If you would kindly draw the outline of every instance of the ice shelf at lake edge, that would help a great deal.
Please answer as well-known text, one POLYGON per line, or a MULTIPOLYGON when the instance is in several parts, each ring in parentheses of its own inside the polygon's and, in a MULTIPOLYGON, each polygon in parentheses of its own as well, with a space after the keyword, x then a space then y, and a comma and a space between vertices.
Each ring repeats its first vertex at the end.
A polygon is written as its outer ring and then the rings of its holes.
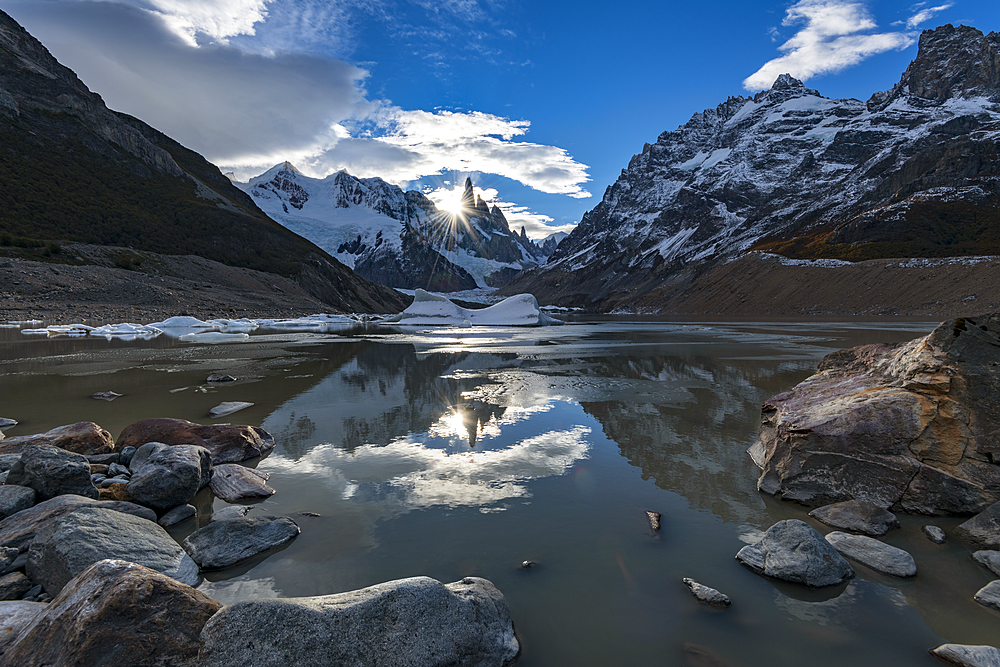
POLYGON ((462 308, 445 297, 431 294, 421 289, 415 290, 413 303, 401 313, 382 319, 379 324, 398 324, 420 326, 541 326, 562 324, 562 320, 558 320, 542 312, 534 296, 530 294, 515 295, 491 306, 481 309, 470 309, 462 308))

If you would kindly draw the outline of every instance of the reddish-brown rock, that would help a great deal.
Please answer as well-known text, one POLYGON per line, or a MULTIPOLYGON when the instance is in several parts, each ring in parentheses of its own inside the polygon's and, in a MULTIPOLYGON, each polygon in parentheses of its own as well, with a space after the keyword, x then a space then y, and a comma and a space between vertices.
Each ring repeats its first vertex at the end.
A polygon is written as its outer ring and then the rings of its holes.
POLYGON ((192 588, 150 569, 121 560, 103 560, 94 564, 69 582, 43 612, 34 618, 4 655, 4 663, 10 665, 77 665, 125 667, 144 665, 196 666, 201 645, 200 633, 207 621, 222 605, 192 588))
POLYGON ((58 427, 44 433, 32 435, 7 438, 0 442, 0 454, 11 453, 20 453, 29 445, 49 445, 84 455, 95 455, 111 453, 114 449, 114 441, 110 433, 93 422, 79 422, 74 424, 58 427))
POLYGON ((200 425, 185 420, 168 418, 153 418, 139 421, 126 427, 119 435, 116 445, 119 450, 127 446, 139 447, 149 442, 159 442, 169 445, 198 445, 209 450, 213 465, 223 463, 234 463, 268 454, 274 447, 274 439, 270 434, 258 427, 243 425, 200 425))

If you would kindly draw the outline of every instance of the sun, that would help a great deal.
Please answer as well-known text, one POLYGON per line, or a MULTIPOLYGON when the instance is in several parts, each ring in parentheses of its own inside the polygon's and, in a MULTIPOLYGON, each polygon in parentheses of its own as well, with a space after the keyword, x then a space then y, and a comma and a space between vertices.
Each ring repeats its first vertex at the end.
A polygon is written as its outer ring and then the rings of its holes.
POLYGON ((426 195, 436 206, 440 210, 457 217, 463 211, 462 198, 464 191, 462 188, 454 187, 455 188, 440 187, 426 195))

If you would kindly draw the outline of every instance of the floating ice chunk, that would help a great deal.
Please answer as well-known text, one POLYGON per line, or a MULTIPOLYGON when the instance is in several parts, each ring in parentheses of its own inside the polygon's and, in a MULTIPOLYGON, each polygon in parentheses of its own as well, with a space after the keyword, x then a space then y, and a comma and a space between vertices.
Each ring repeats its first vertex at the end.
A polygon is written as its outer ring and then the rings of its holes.
POLYGON ((214 418, 216 418, 231 414, 249 407, 251 407, 255 404, 251 402, 241 402, 236 401, 232 402, 224 402, 210 410, 209 415, 214 418))
POLYGON ((145 325, 130 323, 123 323, 119 324, 110 324, 95 328, 89 332, 91 336, 103 336, 109 340, 116 338, 128 341, 140 339, 147 340, 157 337, 163 333, 161 330, 151 325, 145 325))
POLYGON ((431 294, 423 290, 415 290, 413 303, 401 313, 384 319, 379 323, 390 324, 394 323, 417 326, 462 326, 466 321, 471 326, 537 326, 563 323, 551 317, 541 311, 534 296, 529 294, 523 294, 510 297, 492 306, 481 309, 464 309, 445 297, 431 294))
POLYGON ((22 329, 21 333, 28 335, 38 335, 57 336, 61 335, 74 336, 86 336, 94 327, 77 323, 79 324, 61 325, 51 325, 45 328, 35 329, 22 329))
POLYGON ((214 319, 204 323, 210 327, 210 328, 225 332, 248 332, 256 330, 259 326, 257 322, 253 320, 245 318, 239 319, 214 319))
POLYGON ((149 325, 162 329, 176 329, 180 328, 189 329, 212 329, 217 327, 209 323, 190 316, 173 316, 161 322, 153 323, 149 325))
POLYGON ((332 314, 315 314, 304 317, 289 319, 268 319, 256 320, 260 327, 279 330, 312 331, 323 332, 345 327, 352 327, 363 321, 368 321, 365 316, 332 314))
POLYGON ((246 333, 227 333, 213 331, 201 333, 190 333, 179 336, 179 340, 186 342, 205 343, 213 343, 240 342, 249 340, 250 336, 246 333))

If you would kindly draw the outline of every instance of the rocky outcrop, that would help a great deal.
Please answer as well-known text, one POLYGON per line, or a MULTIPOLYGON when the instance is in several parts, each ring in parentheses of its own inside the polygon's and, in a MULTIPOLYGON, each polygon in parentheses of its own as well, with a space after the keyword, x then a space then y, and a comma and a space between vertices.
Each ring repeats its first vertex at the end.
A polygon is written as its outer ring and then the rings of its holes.
POLYGON ((850 500, 863 500, 884 508, 896 507, 909 512, 943 515, 973 515, 1000 499, 1000 442, 993 436, 1000 428, 1000 371, 996 351, 1000 345, 1000 315, 945 321, 926 336, 901 345, 869 345, 833 353, 822 360, 817 373, 790 390, 764 402, 759 437, 749 452, 762 471, 757 488, 783 499, 813 505, 850 500))
POLYGON ((206 624, 202 636, 204 643, 200 657, 203 667, 240 667, 251 664, 260 667, 283 667, 294 664, 378 665, 388 667, 439 665, 498 667, 509 664, 520 651, 504 596, 487 580, 471 577, 446 585, 424 576, 381 584, 353 592, 318 597, 248 600, 224 607, 206 624))
POLYGON ((203 626, 221 605, 198 591, 146 567, 121 560, 103 560, 92 565, 68 583, 61 592, 43 611, 33 618, 4 656, 4 663, 10 665, 115 665, 122 667, 145 665, 169 665, 173 667, 197 667, 203 626))
POLYGON ((42 585, 50 595, 55 595, 73 578, 98 561, 114 558, 140 564, 186 584, 193 585, 198 582, 198 568, 166 531, 153 521, 98 507, 78 509, 50 522, 39 530, 30 546, 26 571, 31 580, 42 585))
POLYGON ((48 500, 63 494, 74 494, 96 499, 100 496, 91 480, 90 465, 86 457, 49 445, 29 445, 22 454, 20 460, 11 467, 5 483, 31 488, 35 491, 38 500, 48 500))
POLYGON ((770 527, 761 540, 754 544, 743 547, 736 556, 737 560, 754 572, 760 575, 804 585, 811 588, 817 588, 842 584, 854 576, 854 570, 822 535, 803 521, 792 519, 779 522, 770 527))
POLYGON ((185 420, 168 418, 152 418, 133 423, 120 433, 116 445, 120 449, 130 446, 139 447, 150 442, 157 442, 169 445, 196 445, 210 451, 212 464, 235 463, 268 454, 275 446, 273 437, 261 428, 243 425, 200 425, 185 420))
POLYGON ((92 422, 80 422, 55 428, 45 433, 4 439, 0 444, 0 454, 22 453, 26 447, 34 445, 47 445, 84 455, 95 455, 111 453, 114 448, 114 441, 109 432, 92 422))

